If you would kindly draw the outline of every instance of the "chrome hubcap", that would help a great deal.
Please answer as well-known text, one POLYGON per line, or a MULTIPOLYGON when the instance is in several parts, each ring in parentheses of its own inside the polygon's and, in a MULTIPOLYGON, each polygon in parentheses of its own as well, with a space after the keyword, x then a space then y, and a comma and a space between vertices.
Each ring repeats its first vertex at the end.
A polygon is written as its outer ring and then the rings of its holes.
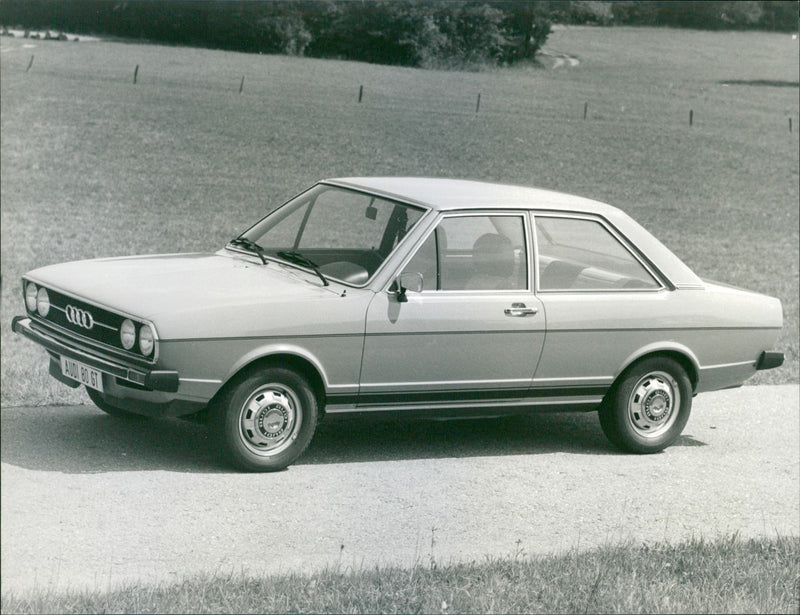
POLYGON ((630 422, 634 430, 638 435, 649 438, 660 436, 670 428, 676 420, 681 401, 679 389, 677 381, 668 373, 659 371, 647 374, 637 382, 630 397, 628 405, 628 414, 630 422))
POLYGON ((299 401, 292 391, 278 384, 270 384, 260 387, 250 395, 240 411, 240 435, 243 443, 253 452, 259 455, 268 456, 276 454, 288 447, 296 438, 302 419, 299 401))

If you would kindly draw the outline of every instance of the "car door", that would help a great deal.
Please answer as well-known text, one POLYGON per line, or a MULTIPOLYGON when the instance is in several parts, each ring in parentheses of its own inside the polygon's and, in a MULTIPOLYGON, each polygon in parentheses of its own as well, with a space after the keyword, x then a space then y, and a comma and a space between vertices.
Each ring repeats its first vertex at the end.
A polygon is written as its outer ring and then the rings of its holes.
POLYGON ((529 393, 544 339, 545 315, 533 291, 530 258, 531 232, 528 216, 522 212, 445 214, 401 269, 404 280, 417 281, 419 288, 407 290, 402 297, 388 289, 377 294, 368 308, 358 406, 411 406, 415 405, 468 406, 494 400, 508 404, 515 403, 529 393))

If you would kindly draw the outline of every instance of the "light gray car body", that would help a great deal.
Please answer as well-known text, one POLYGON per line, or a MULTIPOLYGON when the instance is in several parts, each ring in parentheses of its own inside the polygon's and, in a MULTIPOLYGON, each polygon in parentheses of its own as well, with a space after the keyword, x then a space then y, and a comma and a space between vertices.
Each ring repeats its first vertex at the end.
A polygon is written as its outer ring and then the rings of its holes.
MULTIPOLYGON (((146 360, 87 338, 80 327, 60 326, 32 310, 15 320, 13 328, 50 350, 53 375, 70 384, 57 365, 62 354, 102 372, 103 395, 115 406, 136 413, 170 417, 200 411, 246 368, 264 361, 289 366, 309 381, 326 415, 388 411, 433 413, 447 417, 467 412, 492 415, 519 411, 597 409, 621 374, 646 356, 668 356, 680 363, 690 380, 693 394, 740 385, 758 369, 778 365, 783 358, 771 351, 782 328, 782 308, 776 298, 701 280, 665 246, 621 210, 592 200, 538 189, 459 180, 411 178, 343 178, 319 184, 414 207, 419 218, 366 281, 339 279, 332 273, 323 278, 311 268, 272 257, 264 264, 255 250, 232 244, 214 254, 180 254, 104 259, 51 265, 29 272, 23 279, 83 311, 97 309, 149 325, 155 337, 154 352, 146 360), (521 228, 515 255, 520 278, 513 289, 435 288, 430 274, 413 271, 414 257, 437 230, 471 216, 521 228), (547 258, 540 253, 544 221, 566 219, 589 221, 615 239, 652 281, 647 288, 629 288, 616 281, 608 288, 544 288, 540 282, 547 258)), ((584 268, 582 275, 610 280, 608 273, 584 268)), ((454 263, 466 263, 470 255, 454 252, 454 263)))

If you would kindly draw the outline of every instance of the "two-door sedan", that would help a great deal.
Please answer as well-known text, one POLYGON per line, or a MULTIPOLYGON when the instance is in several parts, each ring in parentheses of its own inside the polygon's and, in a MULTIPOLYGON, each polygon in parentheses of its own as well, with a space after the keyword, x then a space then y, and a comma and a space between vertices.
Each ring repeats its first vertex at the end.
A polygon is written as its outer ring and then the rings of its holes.
POLYGON ((758 370, 780 366, 784 354, 772 351, 782 326, 782 307, 777 299, 701 279, 653 236, 619 209, 593 200, 538 189, 461 180, 413 178, 346 178, 321 181, 269 214, 217 252, 100 259, 47 266, 25 274, 22 287, 27 315, 15 317, 12 329, 47 348, 52 376, 71 387, 85 386, 92 401, 109 415, 190 416, 208 422, 228 459, 241 470, 274 471, 293 463, 307 449, 319 420, 339 415, 395 413, 412 416, 463 417, 566 410, 599 411, 600 425, 610 441, 625 451, 650 454, 673 444, 687 423, 694 394, 740 385, 758 370))

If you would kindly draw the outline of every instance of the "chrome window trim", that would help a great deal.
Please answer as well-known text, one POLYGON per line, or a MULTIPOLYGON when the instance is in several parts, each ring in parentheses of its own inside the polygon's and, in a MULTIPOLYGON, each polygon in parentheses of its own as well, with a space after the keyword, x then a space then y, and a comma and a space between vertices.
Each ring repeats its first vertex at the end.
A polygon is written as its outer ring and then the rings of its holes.
POLYGON ((535 249, 534 257, 536 278, 535 283, 536 294, 550 294, 557 293, 561 294, 612 293, 651 293, 660 292, 669 288, 667 278, 643 257, 636 246, 631 242, 615 227, 603 217, 599 215, 584 213, 558 212, 550 212, 546 210, 530 210, 531 214, 535 249), (601 224, 611 235, 646 271, 659 286, 655 288, 629 288, 577 289, 540 289, 539 253, 538 240, 536 230, 536 217, 547 218, 557 218, 579 220, 585 220, 601 224))
MULTIPOLYGON (((23 299, 25 286, 29 281, 35 284, 40 288, 51 289, 63 295, 132 320, 141 325, 146 324, 152 329, 154 340, 154 349, 151 357, 127 351, 123 347, 117 348, 83 336, 77 335, 76 333, 44 319, 36 312, 31 312, 26 309, 26 314, 39 324, 68 334, 70 338, 86 342, 90 345, 102 349, 109 349, 123 357, 134 358, 152 364, 156 364, 159 357, 160 338, 156 327, 152 321, 106 305, 96 301, 87 299, 67 291, 56 285, 42 283, 31 277, 23 277, 23 299)), ((107 327, 117 331, 112 327, 107 327)))
POLYGON ((473 290, 468 289, 450 290, 428 290, 423 287, 423 291, 417 294, 423 295, 436 293, 438 295, 453 295, 474 294, 485 295, 534 293, 531 278, 533 271, 531 264, 529 245, 531 247, 533 234, 526 210, 520 209, 482 210, 456 210, 440 211, 424 234, 408 252, 396 270, 396 275, 384 285, 383 292, 387 292, 396 277, 400 275, 431 235, 446 218, 475 217, 521 217, 522 221, 525 244, 522 253, 526 260, 527 275, 526 280, 527 287, 523 289, 503 289, 473 290))

